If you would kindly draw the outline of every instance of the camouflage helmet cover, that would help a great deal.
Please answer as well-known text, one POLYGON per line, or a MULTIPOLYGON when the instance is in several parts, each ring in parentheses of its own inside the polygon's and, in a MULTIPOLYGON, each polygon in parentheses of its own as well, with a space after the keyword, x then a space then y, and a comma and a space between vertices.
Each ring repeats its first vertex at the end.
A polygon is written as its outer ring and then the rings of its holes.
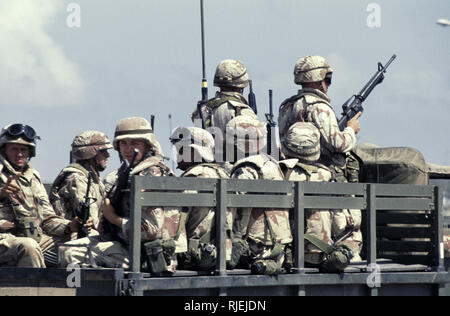
POLYGON ((308 122, 297 122, 290 127, 285 138, 282 142, 282 151, 287 157, 298 158, 306 162, 315 162, 319 159, 320 155, 320 133, 316 126, 312 123, 308 122))
POLYGON ((2 128, 2 129, 0 133, 0 148, 1 148, 6 144, 18 144, 25 145, 29 146, 30 150, 30 158, 35 157, 36 153, 36 140, 29 140, 23 137, 12 136, 8 135, 7 131, 9 127, 13 125, 14 124, 9 124, 2 128))
POLYGON ((76 135, 72 143, 72 157, 77 160, 83 160, 90 159, 95 157, 99 151, 113 148, 107 136, 103 133, 98 131, 92 130, 88 130, 76 135))
POLYGON ((149 122, 145 118, 139 117, 129 117, 120 120, 116 127, 115 132, 113 143, 114 149, 119 152, 119 141, 124 139, 141 140, 145 141, 150 147, 150 148, 154 150, 156 155, 163 155, 161 147, 159 143, 156 139, 151 126, 149 122))
POLYGON ((226 141, 228 145, 236 145, 239 151, 244 152, 257 153, 266 146, 267 141, 266 137, 267 133, 266 125, 258 120, 250 116, 244 115, 239 115, 234 118, 227 123, 226 130, 226 141))
POLYGON ((239 88, 245 88, 248 84, 248 76, 246 68, 242 62, 238 60, 228 59, 220 62, 216 69, 214 80, 214 85, 219 87, 224 86, 239 88))
POLYGON ((215 144, 213 136, 206 130, 196 127, 179 127, 175 129, 170 137, 170 141, 176 146, 177 150, 177 161, 191 162, 191 155, 185 156, 188 151, 180 149, 185 148, 192 148, 194 151, 194 159, 198 157, 201 158, 198 162, 204 161, 209 162, 214 162, 214 148, 215 144))
POLYGON ((294 82, 297 84, 307 83, 314 82, 319 82, 325 79, 326 74, 334 72, 328 63, 323 57, 319 56, 307 56, 298 60, 294 68, 294 82))

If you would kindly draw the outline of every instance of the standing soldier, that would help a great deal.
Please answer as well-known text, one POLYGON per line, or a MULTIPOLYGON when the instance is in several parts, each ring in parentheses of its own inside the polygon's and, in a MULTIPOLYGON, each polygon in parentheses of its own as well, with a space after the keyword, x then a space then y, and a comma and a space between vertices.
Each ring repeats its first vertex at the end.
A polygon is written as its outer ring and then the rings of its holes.
MULTIPOLYGON (((57 243, 69 240, 72 232, 78 231, 78 217, 71 221, 56 215, 50 203, 45 189, 41 181, 39 173, 29 164, 29 160, 36 155, 36 139, 40 139, 32 127, 22 124, 12 124, 3 128, 0 134, 0 199, 1 203, 0 214, 0 224, 2 235, 0 255, 0 264, 40 267, 45 267, 42 257, 42 253, 49 263, 55 263, 55 256, 57 243)), ((88 222, 85 227, 89 228, 92 224, 88 222)))
MULTIPOLYGON (((170 139, 172 143, 176 146, 177 154, 178 168, 184 171, 181 177, 207 178, 218 179, 229 179, 229 172, 215 162, 214 164, 214 138, 208 131, 195 127, 184 128, 180 127, 173 132, 170 139)), ((215 208, 201 207, 191 207, 186 223, 186 232, 188 240, 188 251, 183 257, 183 268, 187 269, 210 270, 215 268, 217 255, 214 232, 215 222, 215 208)), ((226 243, 227 250, 226 253, 228 262, 231 258, 231 239, 234 209, 227 209, 227 227, 228 227, 226 243)))
MULTIPOLYGON (((326 166, 317 162, 320 156, 320 133, 316 127, 311 123, 297 122, 290 127, 282 144, 282 150, 287 159, 279 162, 285 175, 285 179, 291 181, 305 181, 324 182, 332 181, 332 174, 326 166)), ((305 262, 320 267, 323 272, 342 272, 353 257, 353 253, 351 248, 339 242, 335 243, 333 239, 339 231, 335 232, 332 223, 336 212, 329 210, 311 210, 306 210, 305 257, 305 262)))
MULTIPOLYGON (((360 129, 358 119, 361 114, 360 112, 352 119, 347 122, 347 126, 343 131, 339 130, 337 119, 327 94, 328 89, 331 84, 333 70, 322 56, 309 56, 299 59, 294 68, 294 82, 303 86, 297 94, 285 100, 281 105, 278 119, 280 132, 280 141, 283 142, 290 126, 296 122, 312 122, 320 133, 320 143, 321 153, 318 162, 330 169, 337 182, 354 182, 358 181, 359 164, 356 158, 349 152, 356 146, 356 135, 360 129)), ((333 223, 336 231, 340 231, 340 236, 345 236, 346 242, 350 245, 355 256, 353 260, 358 260, 362 245, 362 235, 360 230, 361 216, 361 210, 344 210, 336 214, 333 223)))
POLYGON ((243 89, 249 85, 249 79, 246 68, 241 61, 231 59, 227 59, 220 62, 216 69, 214 80, 214 85, 220 88, 213 99, 208 100, 205 104, 202 105, 201 116, 197 109, 190 115, 194 123, 196 119, 202 119, 205 128, 218 127, 225 134, 226 124, 233 118, 240 115, 249 115, 257 118, 255 113, 249 105, 243 94, 243 89))
POLYGON ((94 227, 98 228, 100 216, 100 208, 105 197, 105 188, 100 176, 100 172, 105 170, 109 156, 108 149, 113 147, 108 138, 103 132, 89 130, 82 132, 74 138, 72 145, 72 157, 75 161, 61 171, 53 183, 49 197, 56 214, 70 220, 77 216, 80 212, 81 206, 85 201, 87 196, 90 204, 89 211, 93 221, 94 227), (89 192, 86 192, 89 184, 89 192))
MULTIPOLYGON (((278 274, 284 267, 288 269, 292 263, 291 248, 292 236, 289 221, 289 210, 266 209, 258 208, 241 208, 237 210, 234 226, 233 250, 231 266, 236 265, 241 266, 246 263, 250 265, 252 272, 256 274, 278 274)), ((266 125, 250 116, 238 116, 230 121, 227 125, 227 142, 234 147, 236 157, 247 157, 237 161, 233 167, 231 175, 232 179, 271 180, 284 180, 284 176, 277 161, 261 151, 266 145, 266 125)), ((226 146, 228 151, 230 146, 226 146)))
MULTIPOLYGON (((80 239, 67 243, 68 247, 62 247, 62 264, 75 263, 84 266, 90 264, 89 251, 86 247, 72 247, 76 245, 89 245, 92 257, 97 265, 107 267, 119 267, 127 269, 129 265, 128 246, 129 240, 130 192, 130 182, 125 178, 125 187, 118 187, 121 177, 129 166, 132 170, 129 175, 174 176, 173 172, 163 163, 159 153, 159 144, 156 140, 150 125, 146 119, 139 117, 130 117, 120 120, 116 127, 113 145, 125 161, 116 174, 116 178, 102 208, 104 219, 101 223, 102 235, 80 239), (121 198, 115 202, 116 196, 121 198)), ((178 208, 144 207, 142 211, 142 224, 141 236, 146 255, 148 269, 154 274, 158 274, 162 272, 174 272, 177 265, 176 255, 187 250, 186 235, 181 212, 178 208)))

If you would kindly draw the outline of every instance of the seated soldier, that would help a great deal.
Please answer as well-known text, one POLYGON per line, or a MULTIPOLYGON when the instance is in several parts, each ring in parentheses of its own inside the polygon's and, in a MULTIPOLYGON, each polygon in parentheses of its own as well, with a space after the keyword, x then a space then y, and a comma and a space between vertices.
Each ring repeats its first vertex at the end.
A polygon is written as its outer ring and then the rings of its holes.
MULTIPOLYGON (((131 183, 126 178, 124 182, 125 187, 119 187, 121 176, 127 168, 131 168, 130 175, 173 176, 173 172, 162 162, 160 149, 149 123, 143 118, 135 117, 121 119, 116 127, 115 136, 113 143, 114 147, 125 161, 116 174, 116 178, 102 208, 104 218, 101 222, 100 236, 89 237, 76 240, 65 244, 68 247, 61 247, 61 265, 65 266, 70 263, 86 266, 92 265, 92 260, 97 266, 129 269, 129 256, 128 252, 130 227, 129 219, 130 213, 130 190, 131 183)), ((173 273, 177 266, 176 254, 187 251, 187 244, 184 226, 180 210, 176 208, 142 207, 141 231, 142 245, 145 250, 144 256, 146 260, 147 268, 153 275, 165 272, 173 273)))
MULTIPOLYGON (((214 138, 208 131, 195 127, 179 127, 172 134, 170 138, 171 142, 176 146, 178 167, 185 172, 180 177, 185 177, 223 179, 229 179, 229 173, 220 165, 214 162, 214 138)), ((189 213, 186 223, 186 232, 188 240, 188 251, 180 256, 181 258, 180 263, 184 269, 207 270, 213 270, 216 266, 217 251, 215 241, 215 208, 203 207, 190 207, 189 213)), ((226 254, 227 260, 231 260, 231 238, 232 226, 234 215, 233 213, 234 209, 227 209, 227 234, 226 245, 227 249, 226 254)))
MULTIPOLYGON (((79 227, 78 217, 68 220, 56 215, 49 201, 47 193, 41 181, 39 173, 28 163, 36 154, 36 139, 40 139, 32 127, 22 124, 12 124, 4 127, 0 134, 0 246, 0 265, 15 266, 44 267, 50 264, 56 264, 56 244, 69 240, 72 232, 77 232, 79 227)), ((88 221, 84 226, 88 231, 92 225, 92 221, 88 221)))
MULTIPOLYGON (((56 213, 61 216, 70 220, 77 216, 80 217, 85 216, 81 211, 83 205, 88 197, 89 209, 89 217, 92 218, 95 229, 99 227, 100 212, 100 208, 105 197, 105 189, 100 174, 100 172, 105 170, 109 156, 108 149, 112 148, 110 141, 104 133, 97 131, 84 131, 75 137, 72 144, 72 157, 75 161, 61 171, 55 180, 52 186, 49 197, 56 213), (87 191, 89 186, 89 192, 87 191)), ((96 230, 92 230, 91 234, 98 234, 96 230)), ((72 239, 77 239, 75 233, 72 239)), ((86 237, 84 233, 80 237, 86 237)))
MULTIPOLYGON (((292 236, 289 221, 289 210, 285 209, 239 208, 237 211, 233 229, 234 233, 232 258, 231 265, 244 268, 250 267, 253 274, 278 274, 285 268, 289 269, 292 261, 288 255, 291 249, 292 236)), ((231 179, 248 179, 283 180, 284 176, 276 160, 262 152, 266 144, 266 125, 249 116, 243 116, 234 117, 227 125, 227 131, 226 140, 228 144, 227 151, 233 150, 236 162, 232 168, 231 179), (238 160, 238 156, 243 158, 238 160)))
MULTIPOLYGON (((344 240, 335 240, 336 236, 341 232, 339 229, 339 221, 342 217, 343 211, 322 210, 310 210, 306 210, 305 257, 305 262, 314 266, 319 266, 322 271, 331 272, 336 272, 343 271, 354 255, 354 250, 345 244, 344 240)), ((332 173, 329 168, 322 164, 317 162, 320 156, 320 132, 312 123, 296 122, 288 130, 281 144, 283 153, 288 159, 280 161, 280 165, 285 175, 285 180, 296 181, 314 181, 319 182, 326 181, 332 181, 333 177, 332 173)))

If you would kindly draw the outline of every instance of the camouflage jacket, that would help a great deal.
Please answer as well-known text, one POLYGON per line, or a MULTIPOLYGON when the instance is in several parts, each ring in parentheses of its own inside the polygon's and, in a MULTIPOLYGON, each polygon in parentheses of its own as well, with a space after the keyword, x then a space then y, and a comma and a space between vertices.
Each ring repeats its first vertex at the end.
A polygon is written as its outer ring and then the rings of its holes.
MULTIPOLYGON (((33 169, 31 165, 27 163, 22 174, 16 181, 22 190, 12 198, 4 199, 0 200, 0 220, 6 220, 12 222, 16 222, 21 218, 34 218, 34 226, 42 230, 45 234, 53 236, 63 236, 67 235, 70 221, 61 217, 56 215, 50 202, 46 191, 41 181, 39 173, 33 169)), ((0 154, 0 186, 4 185, 10 176, 14 176, 18 174, 4 157, 0 154)), ((14 234, 14 228, 10 232, 14 234)))
MULTIPOLYGON (((175 237, 179 228, 181 216, 181 212, 179 208, 169 207, 142 207, 141 237, 142 241, 152 241, 157 239, 168 240, 175 237)), ((155 156, 147 156, 134 167, 130 175, 151 176, 159 177, 164 176, 174 176, 172 170, 163 163, 159 157, 155 156)), ((187 243, 185 227, 180 227, 181 231, 177 241, 175 239, 176 253, 187 251, 187 243)), ((118 171, 107 175, 105 186, 110 197, 114 193, 118 171)), ((128 240, 130 230, 128 217, 123 220, 122 233, 122 238, 128 240)), ((130 194, 126 192, 123 201, 123 206, 126 214, 130 214, 130 194)))
MULTIPOLYGON (((214 224, 215 208, 201 207, 192 207, 189 212, 189 216, 186 225, 186 230, 188 239, 201 239, 207 232, 210 233, 214 224)), ((182 177, 208 178, 213 179, 229 179, 229 173, 217 164, 213 163, 201 163, 191 167, 180 176, 182 177)), ((233 211, 228 208, 227 215, 227 226, 230 231, 232 230, 233 216, 233 211)), ((211 236, 211 239, 215 239, 215 236, 211 236)), ((204 242, 210 242, 208 240, 204 242)))
MULTIPOLYGON (((261 243, 265 245, 273 245, 274 241, 279 243, 286 244, 292 242, 292 236, 289 221, 289 210, 263 209, 238 209, 234 225, 234 231, 237 236, 245 236, 257 243, 261 243)), ((265 154, 261 154, 242 159, 235 163, 232 171, 231 178, 238 179, 248 179, 255 180, 259 179, 272 180, 284 180, 283 174, 277 161, 265 154)))
POLYGON ((348 152, 353 149, 356 144, 356 136, 352 128, 347 127, 341 132, 338 126, 336 115, 331 105, 328 96, 317 89, 306 88, 299 91, 299 93, 285 100, 281 105, 278 119, 280 135, 280 140, 283 141, 290 126, 296 122, 312 122, 319 129, 321 136, 321 154, 320 161, 327 165, 333 164, 342 167, 345 165, 345 156, 341 155, 348 152))
POLYGON ((326 166, 319 164, 306 164, 302 163, 296 158, 284 160, 279 162, 281 168, 285 176, 285 180, 292 181, 302 181, 327 182, 332 180, 332 174, 326 166))
MULTIPOLYGON (((257 117, 253 110, 249 107, 248 102, 242 94, 237 92, 216 92, 215 98, 208 100, 206 104, 202 106, 202 112, 205 123, 205 128, 212 127, 218 127, 224 134, 225 132, 226 124, 236 116, 243 115, 247 115, 252 116, 257 119, 257 117)), ((191 120, 201 119, 197 109, 191 114, 191 120)))
MULTIPOLYGON (((65 218, 71 220, 75 217, 78 210, 79 210, 80 204, 84 202, 87 191, 88 179, 89 171, 83 166, 77 163, 73 163, 62 170, 53 183, 49 197, 56 214, 65 218)), ((100 209, 105 197, 105 188, 98 172, 91 172, 91 183, 88 197, 91 198, 90 211, 90 215, 93 219, 94 223, 94 227, 98 227, 100 217, 101 213, 100 209)))

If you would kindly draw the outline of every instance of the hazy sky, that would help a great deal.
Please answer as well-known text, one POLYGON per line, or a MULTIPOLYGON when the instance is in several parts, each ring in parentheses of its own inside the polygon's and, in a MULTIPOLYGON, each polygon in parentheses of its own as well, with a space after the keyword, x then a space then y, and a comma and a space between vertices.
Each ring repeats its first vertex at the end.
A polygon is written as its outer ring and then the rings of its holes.
MULTIPOLYGON (((70 146, 74 136, 84 130, 93 129, 105 132, 112 140, 116 123, 123 117, 156 115, 155 132, 168 157, 170 153, 168 114, 172 114, 172 128, 191 124, 189 117, 201 95, 200 0, 0 0, 0 100, 2 109, 1 124, 22 122, 33 126, 41 137, 32 165, 41 173, 43 179, 52 181, 60 170, 68 163, 70 146)), ((234 58, 243 61, 253 82, 261 121, 268 110, 268 90, 273 88, 276 117, 279 104, 300 89, 293 82, 293 67, 298 59, 307 55, 323 55, 334 69, 333 83, 328 93, 339 117, 342 103, 361 88, 377 69, 377 62, 385 63, 394 53, 398 57, 388 70, 384 81, 365 102, 358 142, 370 142, 382 146, 409 146, 419 149, 429 162, 450 165, 450 62, 450 29, 435 24, 439 18, 450 18, 449 0, 417 1, 394 0, 372 1, 354 0, 336 1, 265 0, 204 0, 205 10, 206 67, 210 98, 216 90, 212 83, 215 67, 221 59, 234 58)), ((118 166, 117 154, 112 150, 109 171, 118 166)))

